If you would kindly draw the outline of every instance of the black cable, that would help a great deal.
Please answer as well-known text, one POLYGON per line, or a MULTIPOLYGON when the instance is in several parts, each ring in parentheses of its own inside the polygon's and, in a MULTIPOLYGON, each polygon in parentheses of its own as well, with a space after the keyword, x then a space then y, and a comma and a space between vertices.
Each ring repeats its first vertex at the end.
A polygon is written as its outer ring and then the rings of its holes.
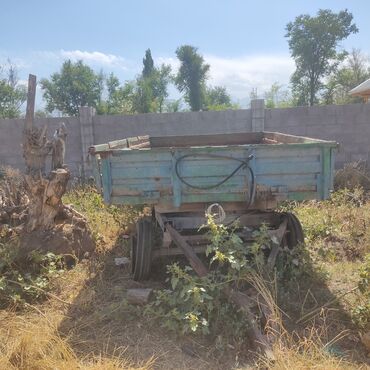
POLYGON ((176 160, 175 167, 175 171, 177 176, 181 182, 190 187, 196 189, 203 190, 207 190, 215 188, 225 183, 231 178, 242 168, 246 168, 249 170, 251 177, 251 187, 252 191, 249 191, 249 197, 247 207, 248 209, 251 204, 253 200, 255 189, 255 176, 253 171, 249 165, 250 160, 253 158, 253 155, 249 155, 249 157, 245 160, 240 159, 229 156, 221 156, 223 155, 196 153, 198 154, 189 154, 182 156, 176 160), (199 186, 191 184, 188 182, 180 175, 178 166, 184 159, 191 157, 219 158, 233 160, 241 163, 232 173, 216 184, 212 185, 204 186, 199 186))

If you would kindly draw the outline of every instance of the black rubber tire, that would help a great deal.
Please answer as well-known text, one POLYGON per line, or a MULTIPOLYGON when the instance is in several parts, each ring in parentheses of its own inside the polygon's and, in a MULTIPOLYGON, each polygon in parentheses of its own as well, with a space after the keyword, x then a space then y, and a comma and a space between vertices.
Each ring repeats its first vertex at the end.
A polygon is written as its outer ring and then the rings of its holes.
POLYGON ((287 212, 283 215, 288 218, 287 230, 288 232, 287 237, 286 239, 288 248, 292 249, 296 247, 297 245, 305 243, 304 242, 304 235, 303 230, 301 224, 299 220, 293 213, 287 212))
POLYGON ((131 237, 131 253, 132 269, 133 279, 136 281, 140 281, 148 279, 150 275, 152 254, 152 235, 153 227, 152 223, 151 218, 143 218, 138 221, 136 225, 136 235, 131 237))

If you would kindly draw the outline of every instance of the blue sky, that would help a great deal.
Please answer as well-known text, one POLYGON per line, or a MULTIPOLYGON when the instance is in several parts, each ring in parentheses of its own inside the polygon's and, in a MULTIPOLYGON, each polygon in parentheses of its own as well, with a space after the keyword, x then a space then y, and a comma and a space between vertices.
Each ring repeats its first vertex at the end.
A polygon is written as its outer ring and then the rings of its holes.
POLYGON ((290 58, 287 42, 284 36, 286 24, 302 13, 315 14, 319 8, 328 8, 336 11, 347 8, 352 12, 360 32, 349 37, 343 44, 345 49, 358 48, 370 56, 370 0, 310 0, 251 1, 245 0, 189 0, 185 1, 153 0, 120 1, 76 0, 0 0, 0 32, 1 36, 0 51, 0 64, 10 58, 18 67, 20 80, 26 80, 28 73, 34 73, 40 79, 58 70, 65 59, 81 59, 95 69, 116 73, 122 81, 134 78, 141 70, 142 58, 146 49, 151 48, 155 61, 170 63, 176 69, 177 64, 174 53, 178 45, 189 44, 196 46, 211 66, 211 84, 226 86, 234 100, 245 101, 253 87, 261 94, 274 82, 288 84, 290 75, 294 69, 294 64, 290 58))

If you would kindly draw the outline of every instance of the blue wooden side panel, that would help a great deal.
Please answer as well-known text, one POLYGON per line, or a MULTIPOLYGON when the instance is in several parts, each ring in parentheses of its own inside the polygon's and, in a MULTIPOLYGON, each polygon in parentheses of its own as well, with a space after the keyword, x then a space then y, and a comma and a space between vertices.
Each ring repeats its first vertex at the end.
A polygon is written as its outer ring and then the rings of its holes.
POLYGON ((300 144, 296 145, 251 145, 216 147, 198 147, 175 149, 163 148, 132 150, 114 150, 105 158, 101 160, 101 166, 104 198, 106 202, 117 204, 172 204, 175 208, 185 203, 204 202, 239 202, 247 199, 251 185, 251 177, 248 168, 240 168, 238 172, 222 185, 208 189, 197 189, 182 182, 175 172, 176 161, 184 155, 192 155, 179 163, 178 170, 182 179, 195 187, 211 187, 229 176, 241 163, 231 158, 246 160, 251 153, 253 157, 249 164, 255 175, 255 181, 259 188, 267 188, 287 199, 299 200, 310 199, 326 199, 332 186, 333 177, 334 149, 327 145, 316 144, 314 145, 300 144), (208 154, 226 157, 230 158, 207 157, 208 154))

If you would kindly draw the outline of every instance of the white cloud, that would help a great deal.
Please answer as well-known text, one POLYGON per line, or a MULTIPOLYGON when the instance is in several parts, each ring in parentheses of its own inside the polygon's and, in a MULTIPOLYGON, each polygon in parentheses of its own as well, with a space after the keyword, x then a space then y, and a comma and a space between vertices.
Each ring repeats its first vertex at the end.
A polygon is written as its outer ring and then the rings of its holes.
MULTIPOLYGON (((227 58, 220 57, 212 55, 204 55, 205 60, 210 66, 210 81, 211 85, 218 85, 225 86, 234 99, 243 99, 248 98, 252 88, 257 88, 258 95, 262 97, 264 92, 269 89, 274 82, 278 82, 281 84, 288 84, 290 76, 294 70, 294 62, 289 56, 281 55, 256 55, 227 58)), ((175 72, 180 64, 176 58, 168 57, 169 58, 161 57, 156 59, 156 63, 163 63, 170 64, 175 72)))
POLYGON ((89 62, 97 64, 112 66, 119 66, 125 68, 124 64, 124 60, 121 56, 117 56, 113 54, 107 54, 97 51, 90 52, 86 51, 76 50, 67 51, 62 49, 60 52, 61 57, 67 59, 78 60, 82 60, 86 62, 89 62))
POLYGON ((212 85, 220 85, 225 86, 230 91, 231 95, 237 98, 242 98, 248 96, 252 88, 256 88, 259 95, 269 89, 274 82, 278 82, 281 84, 288 84, 290 76, 294 70, 294 62, 289 56, 264 55, 260 56, 248 56, 236 58, 222 58, 215 56, 205 56, 205 60, 211 65, 210 73, 210 77, 212 85))
POLYGON ((117 55, 111 54, 107 54, 99 51, 95 51, 71 50, 66 50, 62 49, 58 51, 42 51, 34 52, 34 57, 43 60, 47 59, 48 60, 62 61, 67 59, 71 59, 73 61, 81 60, 90 65, 97 67, 103 66, 106 67, 110 67, 123 70, 127 70, 129 63, 122 57, 117 55))

